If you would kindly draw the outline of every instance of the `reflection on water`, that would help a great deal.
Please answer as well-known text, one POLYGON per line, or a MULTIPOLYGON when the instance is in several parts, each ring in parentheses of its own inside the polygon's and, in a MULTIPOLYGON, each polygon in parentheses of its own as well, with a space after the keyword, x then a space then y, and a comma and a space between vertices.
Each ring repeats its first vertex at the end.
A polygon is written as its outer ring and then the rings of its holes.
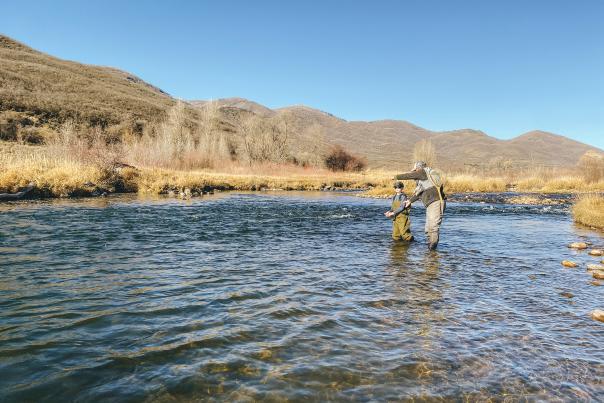
POLYGON ((581 238, 604 244, 597 234, 573 227, 565 209, 557 207, 451 204, 448 209, 439 252, 428 252, 423 237, 423 210, 412 210, 412 229, 420 241, 407 245, 390 241, 390 221, 381 217, 385 202, 330 194, 220 194, 184 202, 171 199, 112 198, 95 200, 3 204, 0 209, 0 389, 3 401, 157 401, 222 399, 365 400, 437 399, 502 400, 601 400, 603 395, 604 357, 601 347, 603 326, 587 316, 604 299, 602 287, 591 286, 584 271, 563 269, 559 263, 565 257, 584 263, 593 260, 584 253, 566 250, 565 243, 581 238), (574 298, 563 298, 560 292, 572 292, 574 298))

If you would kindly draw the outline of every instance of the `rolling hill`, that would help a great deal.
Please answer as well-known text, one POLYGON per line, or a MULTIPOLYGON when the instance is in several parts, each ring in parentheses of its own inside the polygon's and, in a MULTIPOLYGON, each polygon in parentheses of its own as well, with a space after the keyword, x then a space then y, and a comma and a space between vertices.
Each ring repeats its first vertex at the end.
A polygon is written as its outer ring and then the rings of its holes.
MULTIPOLYGON (((291 139, 293 147, 297 149, 309 148, 317 140, 316 136, 308 136, 309 128, 320 128, 325 146, 338 144, 358 155, 365 157, 372 167, 397 167, 410 164, 414 145, 424 139, 429 139, 435 146, 439 163, 448 168, 459 169, 469 166, 485 166, 505 163, 521 167, 541 166, 548 167, 574 167, 581 156, 588 151, 603 152, 598 148, 555 134, 537 130, 526 133, 509 140, 503 140, 492 137, 483 132, 471 129, 465 129, 439 132, 426 129, 403 120, 357 121, 347 121, 326 112, 303 105, 296 105, 272 110, 256 102, 240 98, 228 98, 215 100, 222 108, 242 110, 266 118, 280 117, 286 120, 294 130, 295 136, 291 139)), ((190 101, 195 106, 203 105, 207 101, 190 101)))
POLYGON ((53 129, 69 119, 85 124, 106 128, 115 125, 129 125, 137 121, 152 122, 165 114, 166 109, 176 102, 170 95, 131 74, 114 68, 88 65, 59 59, 32 49, 10 38, 0 35, 0 111, 5 119, 16 119, 22 124, 53 129))
MULTIPOLYGON (((44 141, 44 136, 51 135, 67 120, 74 120, 81 125, 100 127, 118 137, 127 131, 136 133, 160 121, 177 101, 169 94, 131 74, 114 68, 88 65, 60 59, 35 50, 8 37, 0 35, 0 139, 11 139, 18 130, 38 131, 37 140, 44 141)), ((461 168, 468 165, 484 166, 502 161, 520 166, 551 166, 568 167, 575 166, 580 157, 587 151, 603 152, 596 148, 553 133, 533 131, 509 140, 497 139, 477 130, 467 129, 439 132, 431 131, 402 120, 358 121, 347 121, 329 113, 301 105, 272 109, 241 97, 216 100, 220 108, 221 127, 236 135, 239 122, 246 116, 254 115, 261 119, 281 119, 288 123, 290 146, 297 150, 314 150, 319 142, 323 148, 337 144, 367 159, 371 167, 401 168, 411 162, 413 146, 420 140, 429 139, 435 146, 440 163, 447 168, 461 168)), ((196 110, 208 101, 189 101, 186 106, 190 117, 194 119, 196 110)))

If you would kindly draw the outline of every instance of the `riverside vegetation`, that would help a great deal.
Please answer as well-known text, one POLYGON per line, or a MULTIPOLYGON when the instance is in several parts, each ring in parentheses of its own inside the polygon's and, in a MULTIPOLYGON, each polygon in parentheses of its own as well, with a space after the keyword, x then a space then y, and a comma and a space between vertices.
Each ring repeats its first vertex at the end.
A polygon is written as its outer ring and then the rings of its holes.
MULTIPOLYGON (((84 127, 68 119, 55 133, 34 146, 24 141, 0 141, 0 192, 14 192, 30 183, 34 183, 38 196, 55 197, 86 196, 110 192, 135 192, 151 194, 181 194, 189 196, 215 190, 248 190, 281 189, 287 190, 362 189, 367 197, 385 197, 391 194, 392 177, 398 172, 381 169, 368 169, 364 160, 337 146, 331 147, 322 141, 320 130, 314 127, 316 141, 311 149, 296 149, 290 146, 288 122, 282 119, 258 119, 253 113, 239 121, 235 135, 221 126, 219 106, 214 102, 208 102, 192 115, 183 102, 178 102, 161 123, 141 133, 127 132, 117 138, 98 127, 84 127)), ((483 172, 471 171, 452 171, 447 173, 445 189, 447 193, 474 192, 526 192, 571 193, 604 191, 604 157, 589 151, 581 159, 575 170, 537 168, 483 172)), ((593 211, 602 212, 602 199, 597 196, 582 197, 573 210, 579 223, 604 228, 604 219, 593 211)), ((421 159, 437 165, 435 148, 425 139, 414 146, 413 159, 421 159)), ((531 204, 530 197, 515 202, 531 204)), ((406 166, 394 167, 402 171, 406 166)), ((409 192, 414 186, 406 186, 409 192)))

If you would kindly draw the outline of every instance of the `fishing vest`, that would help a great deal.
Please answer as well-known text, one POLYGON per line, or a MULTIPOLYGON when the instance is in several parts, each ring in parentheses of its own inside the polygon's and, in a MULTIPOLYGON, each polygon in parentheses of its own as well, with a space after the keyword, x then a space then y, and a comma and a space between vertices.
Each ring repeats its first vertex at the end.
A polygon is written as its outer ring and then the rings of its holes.
POLYGON ((424 180, 416 180, 416 186, 415 193, 418 194, 429 189, 430 188, 435 187, 431 179, 430 180, 430 176, 432 169, 430 168, 423 168, 426 174, 427 178, 424 180))
POLYGON ((414 192, 415 195, 418 195, 427 190, 431 188, 438 188, 437 191, 440 198, 442 201, 443 195, 441 191, 443 184, 442 175, 441 171, 427 167, 423 168, 426 174, 427 178, 424 180, 416 180, 416 188, 414 192))

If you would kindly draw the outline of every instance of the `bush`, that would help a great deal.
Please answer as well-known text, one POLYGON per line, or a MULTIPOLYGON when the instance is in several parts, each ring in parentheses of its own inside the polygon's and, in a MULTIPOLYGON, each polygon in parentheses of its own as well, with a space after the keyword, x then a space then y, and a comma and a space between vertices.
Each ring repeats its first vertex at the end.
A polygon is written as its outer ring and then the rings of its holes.
POLYGON ((327 155, 325 159, 325 166, 332 171, 353 171, 357 172, 365 169, 367 164, 365 160, 349 153, 342 147, 336 144, 327 155))
POLYGON ((44 130, 38 128, 32 127, 28 127, 20 130, 18 136, 23 143, 30 144, 42 144, 44 141, 44 130))
POLYGON ((597 182, 604 178, 604 155, 593 151, 587 151, 580 159, 578 165, 582 175, 588 183, 592 183, 597 182))
POLYGON ((573 206, 572 211, 575 222, 585 225, 602 229, 604 229, 604 196, 593 194, 589 194, 581 197, 577 200, 573 206))

